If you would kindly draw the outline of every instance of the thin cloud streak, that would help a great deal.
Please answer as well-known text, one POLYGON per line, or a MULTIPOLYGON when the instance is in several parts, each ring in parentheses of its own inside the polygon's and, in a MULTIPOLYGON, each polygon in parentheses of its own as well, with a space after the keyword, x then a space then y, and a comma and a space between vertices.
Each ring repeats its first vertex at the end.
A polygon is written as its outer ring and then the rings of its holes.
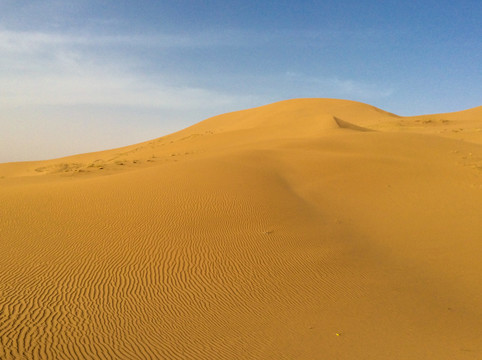
POLYGON ((367 100, 385 98, 391 96, 394 92, 394 88, 386 88, 380 84, 370 83, 349 79, 341 79, 337 77, 328 77, 324 78, 309 76, 299 73, 289 71, 284 74, 288 82, 292 82, 300 84, 304 84, 304 88, 309 88, 313 91, 317 91, 323 93, 329 93, 335 96, 358 98, 367 100))
POLYGON ((183 87, 170 87, 165 85, 151 83, 127 74, 123 76, 102 73, 101 69, 89 70, 89 74, 47 75, 38 75, 33 78, 21 77, 2 78, 0 107, 11 107, 41 105, 84 105, 127 106, 171 109, 192 108, 203 108, 224 105, 239 102, 240 97, 215 92, 207 89, 183 87))
MULTIPOLYGON (((153 46, 171 46, 184 47, 217 46, 244 42, 234 41, 234 38, 254 38, 253 33, 229 33, 212 36, 207 34, 189 35, 152 35, 124 36, 92 35, 86 36, 40 32, 24 32, 0 30, 0 47, 1 63, 0 107, 30 105, 75 105, 82 104, 168 108, 214 108, 229 104, 244 104, 248 106, 255 103, 254 99, 256 95, 230 94, 220 90, 214 90, 197 86, 182 86, 162 82, 162 73, 153 75, 151 80, 147 74, 136 73, 133 69, 139 59, 135 59, 133 64, 128 59, 100 56, 96 55, 96 49, 108 46, 133 46, 149 48, 153 46)), ((389 89, 378 90, 378 86, 347 79, 334 78, 322 79, 295 73, 287 73, 288 80, 303 84, 308 90, 320 93, 330 93, 336 96, 358 97, 369 99, 390 96, 393 91, 389 89)), ((269 41, 277 36, 289 36, 285 34, 267 35, 263 38, 258 37, 258 41, 269 41)), ((314 38, 314 33, 301 34, 295 36, 314 38)))
POLYGON ((260 33, 255 31, 234 29, 226 29, 222 32, 206 31, 195 33, 148 33, 135 35, 131 34, 119 34, 118 29, 116 34, 100 34, 97 30, 84 31, 79 34, 62 32, 9 30, 0 28, 0 50, 16 52, 33 52, 44 47, 67 46, 124 46, 158 48, 197 48, 225 46, 230 47, 255 47, 269 44, 286 46, 285 41, 290 41, 292 45, 315 46, 323 46, 340 40, 347 41, 351 39, 355 41, 377 39, 382 35, 374 30, 360 32, 327 30, 321 31, 297 30, 282 30, 266 33, 260 33))
MULTIPOLYGON (((147 76, 133 72, 128 61, 112 58, 108 59, 95 55, 95 51, 81 49, 79 45, 99 46, 105 44, 134 43, 139 47, 139 41, 134 37, 84 37, 34 32, 22 32, 0 31, 0 55, 2 55, 0 77, 0 107, 30 105, 75 105, 79 104, 112 105, 167 108, 171 109, 183 107, 198 108, 213 107, 246 100, 235 96, 197 87, 175 86, 149 80, 147 76)), ((145 46, 152 40, 147 38, 142 41, 145 46)), ((176 41, 170 39, 171 45, 176 41)))
POLYGON ((247 96, 195 86, 184 85, 163 80, 162 70, 154 69, 152 73, 138 71, 137 66, 142 59, 119 55, 123 52, 96 51, 105 46, 134 43, 138 46, 148 46, 150 40, 146 38, 140 44, 135 37, 83 36, 38 32, 0 31, 0 162, 42 159, 121 146, 157 137, 186 126, 218 113, 252 106, 258 104, 252 96, 247 96), (57 133, 63 134, 60 139, 54 138, 57 133))
POLYGON ((286 38, 298 39, 300 45, 303 41, 321 46, 334 35, 289 31, 267 34, 257 34, 251 31, 226 31, 222 33, 176 34, 113 35, 104 33, 74 33, 38 31, 14 31, 0 28, 0 153, 5 154, 0 161, 7 161, 46 158, 119 146, 159 136, 168 131, 174 131, 213 115, 260 105, 277 100, 296 97, 360 97, 369 99, 379 96, 389 96, 387 92, 377 92, 374 85, 336 77, 326 79, 301 75, 261 74, 249 80, 248 74, 232 72, 225 74, 237 79, 236 83, 247 84, 236 89, 231 81, 218 86, 201 77, 197 79, 174 67, 174 73, 170 73, 161 66, 152 66, 146 63, 162 57, 163 53, 170 49, 195 52, 201 48, 214 51, 222 47, 235 47, 244 53, 244 47, 260 48, 266 44, 282 47, 286 38), (52 134, 63 128, 63 143, 53 148, 52 134), (31 144, 31 156, 24 148, 25 141, 31 144), (145 128, 156 129, 146 135, 145 128), (91 129, 84 134, 82 126, 91 129), (297 90, 290 86, 294 82, 297 90), (20 147, 14 149, 16 142, 20 147))
POLYGON ((161 48, 196 48, 226 46, 234 46, 238 47, 247 46, 255 46, 275 40, 280 36, 274 34, 261 36, 253 32, 245 31, 228 30, 221 33, 207 32, 202 32, 195 34, 171 34, 165 33, 134 35, 111 35, 94 34, 90 33, 85 35, 69 34, 35 31, 22 31, 0 30, 0 50, 10 52, 22 52, 31 53, 46 48, 64 46, 83 46, 87 47, 104 46, 123 46, 138 47, 161 48))

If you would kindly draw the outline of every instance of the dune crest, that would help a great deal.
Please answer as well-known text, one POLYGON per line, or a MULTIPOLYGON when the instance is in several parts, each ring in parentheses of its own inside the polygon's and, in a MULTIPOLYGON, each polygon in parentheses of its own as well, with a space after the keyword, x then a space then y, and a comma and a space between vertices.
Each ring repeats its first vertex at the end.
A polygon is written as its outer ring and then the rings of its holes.
POLYGON ((45 161, 0 164, 0 359, 454 359, 482 359, 482 285, 480 281, 482 244, 482 131, 482 107, 456 113, 401 117, 359 102, 330 99, 296 99, 213 117, 171 135, 127 147, 45 161))

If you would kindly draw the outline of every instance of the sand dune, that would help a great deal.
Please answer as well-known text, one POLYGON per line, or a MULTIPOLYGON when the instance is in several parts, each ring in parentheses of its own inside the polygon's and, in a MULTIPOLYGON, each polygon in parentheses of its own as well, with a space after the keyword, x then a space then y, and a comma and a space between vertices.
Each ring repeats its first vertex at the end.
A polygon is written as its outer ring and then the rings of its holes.
POLYGON ((451 114, 401 117, 358 102, 328 99, 297 99, 218 116, 171 135, 123 148, 45 161, 0 164, 0 359, 474 359, 482 359, 482 220, 482 113, 482 107, 451 114))

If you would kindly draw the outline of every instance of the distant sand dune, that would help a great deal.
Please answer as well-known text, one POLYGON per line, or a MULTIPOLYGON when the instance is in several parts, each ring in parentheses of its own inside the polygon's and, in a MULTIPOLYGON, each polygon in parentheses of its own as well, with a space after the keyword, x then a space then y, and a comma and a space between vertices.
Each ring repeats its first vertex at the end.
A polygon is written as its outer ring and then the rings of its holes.
POLYGON ((475 130, 482 125, 482 107, 456 113, 404 118, 361 103, 327 99, 297 99, 210 118, 175 134, 123 148, 38 162, 0 164, 0 359, 482 359, 482 284, 480 280, 482 244, 482 133, 475 130))

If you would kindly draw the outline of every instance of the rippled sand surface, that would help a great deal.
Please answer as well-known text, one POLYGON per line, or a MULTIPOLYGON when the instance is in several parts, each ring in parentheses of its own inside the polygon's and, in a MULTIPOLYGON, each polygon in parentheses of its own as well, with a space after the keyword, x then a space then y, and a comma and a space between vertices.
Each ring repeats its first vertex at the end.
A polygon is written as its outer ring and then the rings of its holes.
POLYGON ((451 114, 401 117, 358 102, 328 99, 297 99, 214 117, 172 135, 128 147, 46 161, 0 164, 0 359, 482 359, 482 107, 451 114))

